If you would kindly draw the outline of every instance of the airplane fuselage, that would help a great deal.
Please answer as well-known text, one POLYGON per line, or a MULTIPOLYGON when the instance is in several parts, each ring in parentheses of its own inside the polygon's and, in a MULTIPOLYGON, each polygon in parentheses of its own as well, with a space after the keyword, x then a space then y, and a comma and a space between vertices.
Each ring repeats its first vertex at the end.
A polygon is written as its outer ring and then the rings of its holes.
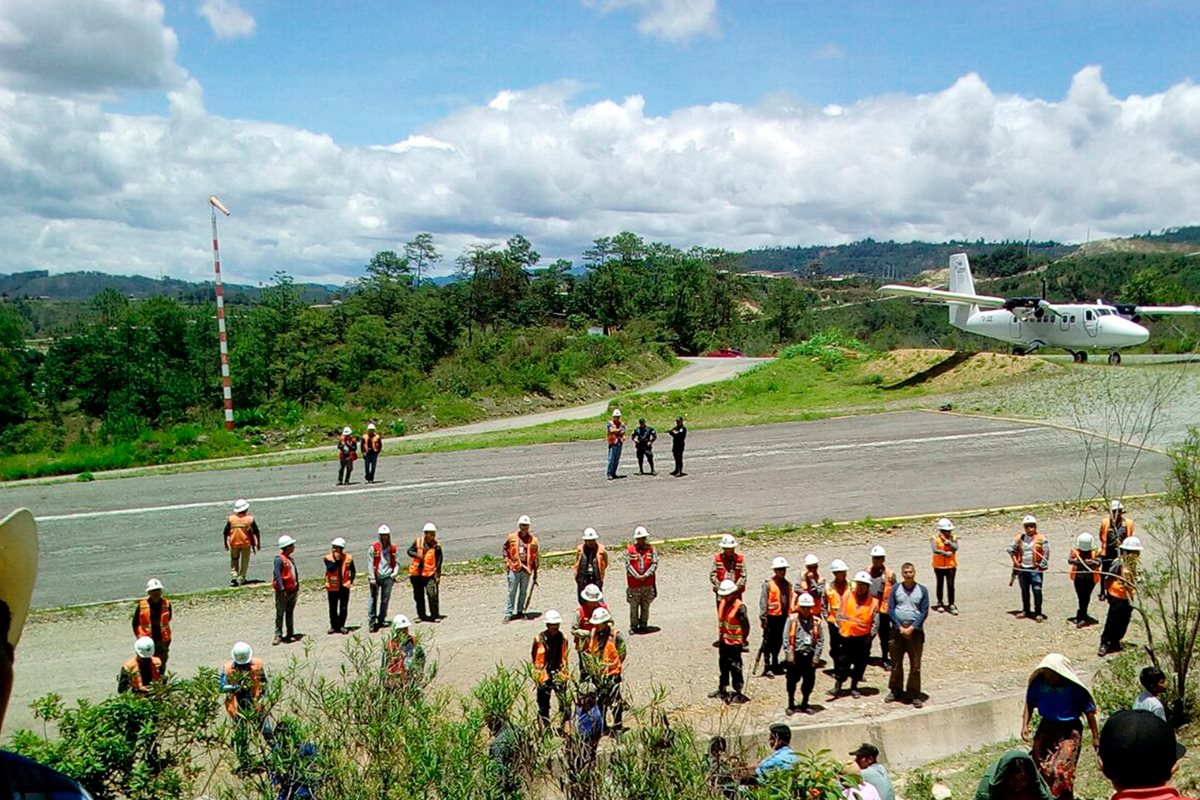
POLYGON ((983 309, 973 308, 963 324, 952 322, 956 327, 968 332, 1007 342, 1030 351, 1044 348, 1057 348, 1077 352, 1089 350, 1102 350, 1113 351, 1143 343, 1149 339, 1149 331, 1141 325, 1118 314, 1115 308, 1094 304, 1055 304, 1056 312, 1035 313, 1031 310, 983 309))

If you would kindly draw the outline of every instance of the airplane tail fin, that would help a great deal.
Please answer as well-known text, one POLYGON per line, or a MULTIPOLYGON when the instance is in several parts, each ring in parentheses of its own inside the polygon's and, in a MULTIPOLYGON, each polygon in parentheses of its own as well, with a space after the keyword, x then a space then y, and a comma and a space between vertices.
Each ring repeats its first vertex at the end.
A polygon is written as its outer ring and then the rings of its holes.
MULTIPOLYGON (((964 294, 976 294, 973 278, 966 253, 958 253, 950 256, 949 261, 949 291, 964 294)), ((949 322, 956 327, 964 327, 970 316, 978 311, 978 305, 952 302, 949 306, 949 322)))

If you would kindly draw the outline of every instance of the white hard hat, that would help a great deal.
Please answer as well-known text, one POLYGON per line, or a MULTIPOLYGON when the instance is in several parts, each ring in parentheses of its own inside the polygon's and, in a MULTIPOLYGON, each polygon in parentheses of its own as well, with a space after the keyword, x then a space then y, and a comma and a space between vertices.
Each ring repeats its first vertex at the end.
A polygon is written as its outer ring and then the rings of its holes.
POLYGON ((244 499, 237 499, 234 504, 233 508, 235 513, 243 513, 249 509, 249 502, 244 499))
POLYGON ((531 518, 527 515, 522 514, 519 518, 517 522, 518 526, 525 525, 531 525, 531 518))
POLYGON ((156 578, 152 578, 147 582, 146 589, 147 593, 151 591, 164 589, 162 582, 156 578))
POLYGON ((351 435, 352 433, 352 429, 348 426, 347 426, 343 428, 342 434, 345 435, 351 435))
POLYGON ((390 527, 385 524, 379 526, 377 533, 379 535, 390 535, 391 533, 390 527))
POLYGON ((137 655, 143 658, 148 658, 154 655, 155 648, 155 641, 150 637, 144 636, 137 639, 135 643, 135 651, 137 655))
POLYGON ((859 583, 872 584, 872 577, 867 571, 859 571, 854 578, 854 582, 859 583))
POLYGON ((1135 536, 1130 536, 1119 544, 1119 549, 1134 552, 1139 552, 1143 550, 1143 546, 1139 538, 1135 536))
POLYGON ((806 555, 804 560, 805 566, 819 566, 820 560, 816 555, 811 553, 806 555))
POLYGON ((724 549, 729 548, 736 548, 737 542, 735 538, 732 535, 726 534, 721 537, 719 542, 719 546, 724 549))
POLYGON ((411 622, 408 617, 402 614, 398 614, 393 618, 392 623, 393 629, 400 630, 411 628, 411 622))
POLYGON ((296 544, 296 540, 289 535, 285 534, 278 538, 278 547, 282 549, 296 544))
POLYGON ((635 528, 634 535, 634 539, 643 538, 648 538, 649 533, 646 527, 640 525, 635 528))
POLYGON ((423 527, 423 533, 437 533, 438 530, 436 525, 432 522, 427 522, 423 527))
POLYGON ((613 413, 612 411, 612 416, 618 418, 622 416, 621 411, 618 409, 614 409, 613 413))
POLYGON ((877 545, 871 548, 870 555, 872 558, 881 557, 879 558, 886 557, 886 552, 885 548, 881 545, 877 545))
POLYGON ((1113 499, 1110 504, 1110 511, 1115 511, 1124 510, 1124 507, 1120 499, 1113 499))
POLYGON ((717 594, 720 596, 725 596, 730 595, 736 592, 738 588, 736 583, 734 581, 727 579, 723 579, 718 587, 717 594))
POLYGON ((848 572, 848 565, 842 559, 834 559, 831 563, 830 568, 833 573, 841 572, 848 572))
POLYGON ((598 625, 607 623, 611 621, 611 615, 607 608, 599 607, 593 611, 589 621, 590 625, 598 625))
POLYGON ((778 556, 773 559, 772 564, 772 569, 787 569, 789 566, 787 559, 781 556, 778 556))
POLYGON ((815 602, 813 596, 807 592, 802 592, 797 599, 797 605, 800 607, 815 607, 815 602))
POLYGON ((345 539, 341 537, 337 537, 331 541, 331 547, 340 548, 344 549, 346 547, 346 543, 345 539))
POLYGON ((251 647, 247 642, 239 641, 234 644, 231 652, 232 660, 237 664, 243 665, 248 663, 252 660, 253 652, 251 647))
POLYGON ((600 602, 603 598, 603 594, 601 589, 595 584, 587 584, 581 592, 581 597, 588 602, 600 602))
POLYGON ((593 541, 598 540, 598 534, 594 528, 588 527, 583 531, 582 536, 582 541, 593 541))
POLYGON ((562 622, 562 616, 557 610, 552 609, 545 611, 544 618, 545 625, 560 625, 562 622))
POLYGON ((1084 532, 1077 537, 1076 546, 1078 550, 1091 550, 1094 545, 1094 539, 1090 532, 1084 532))
POLYGON ((1028 514, 1023 517, 1022 523, 1024 525, 1037 525, 1037 519, 1032 514, 1028 514))
POLYGON ((941 531, 953 531, 955 527, 951 520, 947 518, 942 518, 937 521, 937 528, 941 531))
POLYGON ((373 423, 369 423, 367 426, 367 430, 376 430, 376 425, 373 423))

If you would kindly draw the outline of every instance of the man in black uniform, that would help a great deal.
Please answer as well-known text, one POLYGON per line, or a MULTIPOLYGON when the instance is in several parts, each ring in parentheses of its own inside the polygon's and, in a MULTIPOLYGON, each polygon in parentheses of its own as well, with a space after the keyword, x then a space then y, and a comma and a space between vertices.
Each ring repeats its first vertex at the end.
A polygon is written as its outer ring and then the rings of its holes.
POLYGON ((657 437, 655 429, 647 425, 645 418, 640 418, 638 425, 630 435, 635 445, 637 458, 639 466, 639 474, 645 474, 644 461, 649 463, 650 475, 656 475, 652 447, 657 437))
POLYGON ((683 471, 683 455, 685 448, 685 443, 687 430, 682 417, 677 417, 675 423, 675 427, 667 431, 672 438, 672 453, 675 464, 675 468, 670 474, 676 477, 682 477, 686 475, 683 471))

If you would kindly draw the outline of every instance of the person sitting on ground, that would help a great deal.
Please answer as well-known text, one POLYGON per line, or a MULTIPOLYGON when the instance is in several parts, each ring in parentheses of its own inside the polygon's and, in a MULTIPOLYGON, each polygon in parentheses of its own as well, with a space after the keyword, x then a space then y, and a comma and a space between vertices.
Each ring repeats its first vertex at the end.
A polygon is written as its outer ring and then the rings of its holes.
POLYGON ((1035 763, 1028 752, 1014 749, 1005 753, 996 761, 991 764, 981 779, 977 787, 974 800, 1052 800, 1052 796, 1035 763))
POLYGON ((1176 741, 1174 728, 1154 715, 1132 710, 1118 711, 1106 721, 1100 736, 1099 755, 1102 772, 1117 792, 1111 800, 1182 800, 1179 791, 1167 785, 1187 749, 1176 741))
POLYGON ((855 751, 849 753, 854 759, 854 764, 863 782, 875 788, 882 800, 895 800, 895 792, 891 781, 885 767, 878 762, 879 752, 878 748, 872 744, 863 742, 855 751))
POLYGON ((770 726, 769 731, 769 746, 773 752, 763 759, 755 769, 753 778, 747 780, 748 784, 755 785, 763 782, 774 772, 793 769, 798 761, 798 756, 792 749, 790 745, 792 733, 791 728, 784 724, 777 723, 770 726))
POLYGON ((1150 712, 1166 722, 1167 717, 1164 705, 1158 696, 1166 690, 1166 677, 1162 670, 1154 666, 1147 666, 1141 670, 1139 677, 1143 690, 1137 697, 1131 709, 1150 712))

